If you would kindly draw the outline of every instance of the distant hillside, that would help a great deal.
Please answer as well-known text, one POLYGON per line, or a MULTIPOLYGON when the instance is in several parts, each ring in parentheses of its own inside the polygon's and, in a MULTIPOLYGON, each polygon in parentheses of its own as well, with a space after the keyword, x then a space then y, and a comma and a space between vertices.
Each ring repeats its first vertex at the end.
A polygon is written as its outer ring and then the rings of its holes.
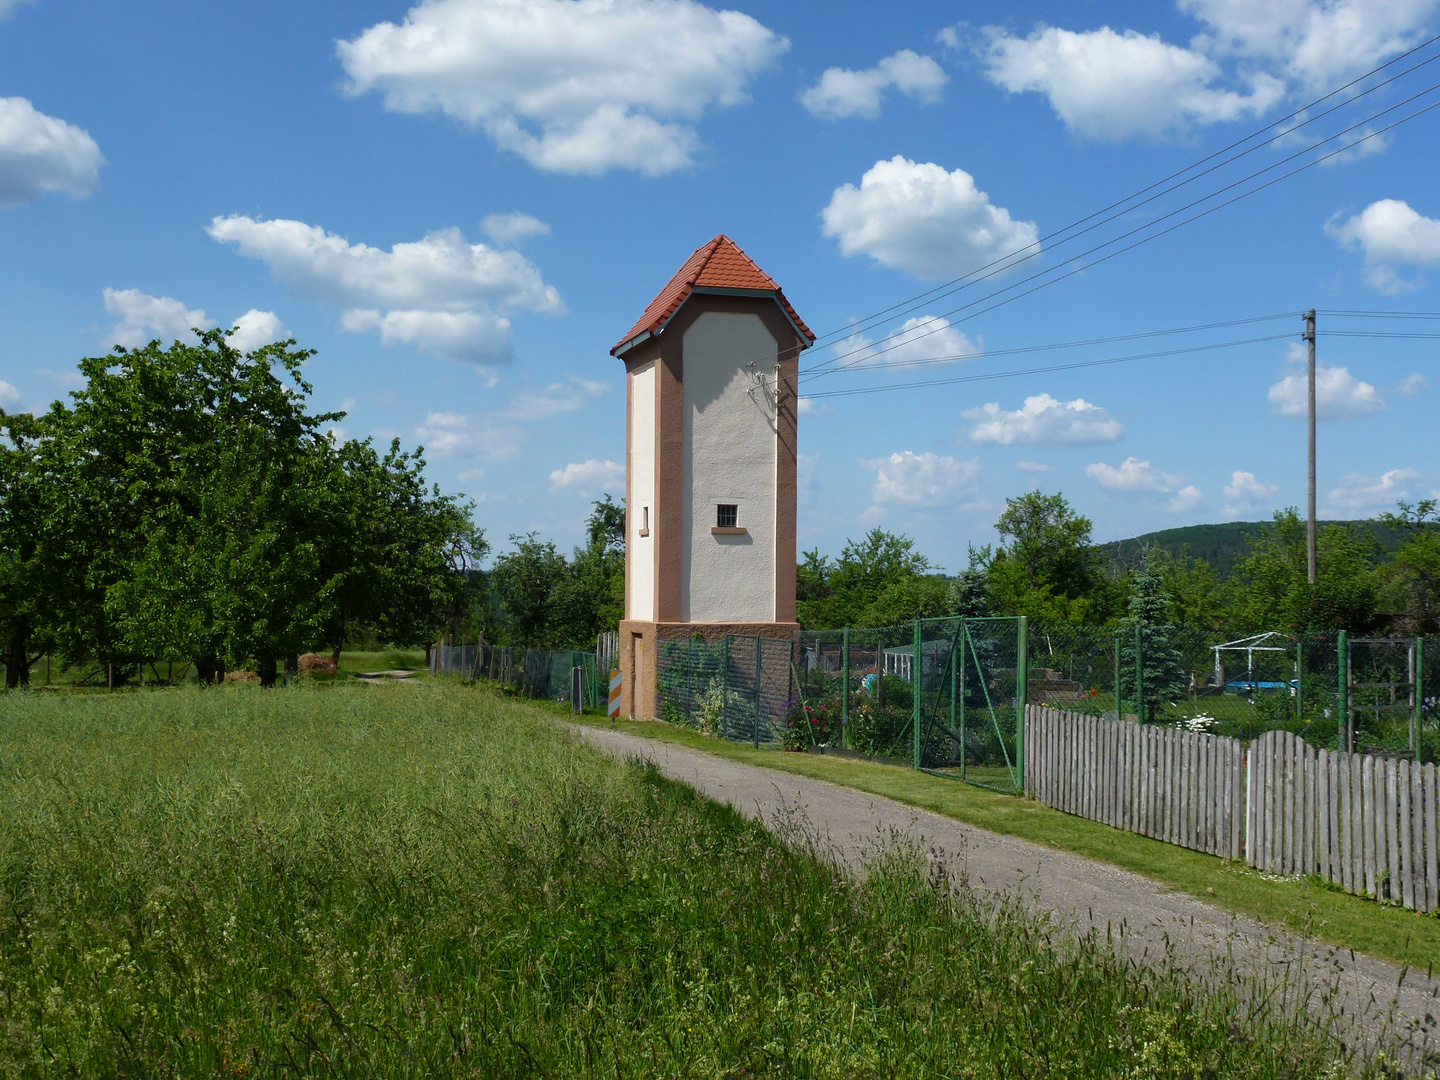
MULTIPOLYGON (((1268 522, 1233 522, 1191 526, 1164 530, 1098 545, 1112 560, 1128 566, 1136 564, 1147 547, 1156 546, 1178 556, 1187 546, 1190 557, 1202 559, 1210 564, 1223 580, 1230 575, 1238 558, 1249 553, 1246 537, 1258 534, 1268 522)), ((1320 528, 1332 524, 1370 528, 1386 552, 1397 551, 1405 537, 1401 531, 1387 528, 1372 521, 1319 521, 1320 528)))

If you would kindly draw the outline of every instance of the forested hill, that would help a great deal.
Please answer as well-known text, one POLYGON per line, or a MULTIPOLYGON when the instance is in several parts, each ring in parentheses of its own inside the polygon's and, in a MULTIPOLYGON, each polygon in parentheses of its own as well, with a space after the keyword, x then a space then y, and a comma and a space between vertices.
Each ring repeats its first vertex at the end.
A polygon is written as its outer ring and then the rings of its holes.
MULTIPOLYGON (((1237 559, 1248 553, 1247 535, 1255 535, 1270 522, 1256 521, 1198 525, 1164 530, 1098 545, 1114 561, 1131 566, 1140 560, 1145 548, 1153 545, 1173 554, 1180 554, 1187 546, 1190 557, 1204 560, 1211 565, 1223 580, 1230 575, 1237 559)), ((1373 521, 1319 521, 1320 528, 1332 524, 1369 528, 1387 554, 1397 551, 1406 534, 1373 521)))

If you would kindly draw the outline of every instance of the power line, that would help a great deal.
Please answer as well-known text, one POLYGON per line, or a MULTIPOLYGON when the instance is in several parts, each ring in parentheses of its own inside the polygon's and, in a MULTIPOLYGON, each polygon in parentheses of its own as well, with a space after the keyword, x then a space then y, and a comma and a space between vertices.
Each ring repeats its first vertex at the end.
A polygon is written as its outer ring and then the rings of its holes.
POLYGON ((973 359, 1043 352, 1175 335, 1298 317, 1304 313, 1297 311, 1209 323, 1176 328, 1132 333, 1073 341, 1000 349, 986 350, 982 353, 965 353, 886 362, 883 366, 885 370, 973 359))
MULTIPOLYGON (((937 294, 948 295, 944 290, 957 291, 951 288, 975 275, 1004 263, 1018 255, 1048 242, 1100 216, 1119 210, 1105 221, 1111 220, 1136 208, 1127 204, 1235 149, 1263 136, 1267 136, 1267 144, 1336 111, 1438 59, 1440 55, 1431 57, 1319 114, 1283 132, 1273 133, 1276 127, 1298 117, 1333 97, 1440 41, 1440 35, 1436 35, 1307 104, 1276 121, 1268 123, 1255 131, 1169 175, 1105 207, 1056 230, 1030 244, 963 275, 902 301, 851 324, 820 336, 816 342, 841 335, 861 332, 885 316, 900 317, 891 314, 906 306, 911 312, 923 302, 937 298, 937 294)), ((1246 150, 1222 163, 1227 165, 1266 144, 1262 143, 1246 150)), ((1183 185, 1178 184, 1144 201, 1147 203, 1183 185)), ((1221 166, 1216 166, 1183 182, 1188 183, 1221 166)), ((1086 232, 1105 222, 1099 222, 1086 232)), ((1018 262, 1004 269, 1012 269, 1018 262)), ((1063 243, 1076 237, 1070 236, 1063 243)))
POLYGON ((1435 320, 1440 319, 1440 313, 1434 312, 1402 312, 1371 310, 1321 310, 1319 314, 1337 317, 1418 319, 1435 320))
MULTIPOLYGON (((1398 120, 1268 181, 1136 241, 990 306, 968 313, 961 321, 965 321, 1008 304, 1167 234, 1326 161, 1440 106, 1440 102, 1435 102, 1398 120)), ((1041 271, 1011 285, 935 317, 935 321, 960 313, 1036 280, 1164 221, 1262 175, 1374 120, 1440 88, 1439 82, 1414 95, 1302 150, 1139 227, 1065 260, 1056 267, 1041 271)), ((902 347, 954 325, 949 323, 882 349, 857 349, 809 369, 812 378, 845 370, 876 355, 902 347), (861 352, 865 353, 862 360, 838 367, 824 366, 861 352)))
POLYGON ((1323 331, 1321 337, 1379 339, 1440 339, 1440 333, 1400 332, 1365 331, 1323 331))
POLYGON ((979 382, 1031 375, 1112 365, 1140 360, 1189 354, 1294 338, 1293 332, 1175 349, 1042 367, 1030 368, 876 386, 851 388, 801 395, 808 400, 858 395, 916 388, 979 382))

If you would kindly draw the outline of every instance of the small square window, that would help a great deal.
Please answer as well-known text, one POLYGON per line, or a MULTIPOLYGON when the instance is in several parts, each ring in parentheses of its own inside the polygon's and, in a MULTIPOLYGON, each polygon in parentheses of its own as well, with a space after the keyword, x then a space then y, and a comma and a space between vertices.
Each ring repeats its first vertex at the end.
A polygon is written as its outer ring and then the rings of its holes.
POLYGON ((717 513, 716 526, 720 528, 735 528, 738 524, 738 504, 717 504, 717 513))

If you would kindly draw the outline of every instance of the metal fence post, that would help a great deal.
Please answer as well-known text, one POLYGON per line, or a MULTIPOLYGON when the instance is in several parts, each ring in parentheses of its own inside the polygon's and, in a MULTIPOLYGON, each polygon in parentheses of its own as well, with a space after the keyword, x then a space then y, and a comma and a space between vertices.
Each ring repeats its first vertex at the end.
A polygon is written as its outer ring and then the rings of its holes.
POLYGON ((1114 640, 1114 690, 1116 721, 1123 721, 1123 706, 1121 670, 1122 634, 1117 631, 1114 640))
POLYGON ((1411 727, 1411 749, 1418 761, 1420 748, 1419 744, 1420 734, 1423 718, 1423 637, 1416 636, 1413 646, 1413 657, 1414 673, 1411 680, 1413 699, 1411 727))
POLYGON ((1145 699, 1143 681, 1144 672, 1143 665, 1143 625, 1137 622, 1135 630, 1135 640, 1136 658, 1135 665, 1136 687, 1137 723, 1145 723, 1145 699))
POLYGON ((1337 662, 1338 678, 1336 711, 1339 748, 1342 752, 1353 753, 1353 733, 1350 722, 1347 630, 1340 629, 1337 636, 1337 662))
POLYGON ((1303 641, 1297 640, 1296 649, 1296 656, 1295 681, 1296 685, 1295 696, 1295 714, 1297 721, 1303 718, 1303 641))
POLYGON ((841 744, 843 749, 848 749, 850 745, 850 737, 848 720, 849 714, 850 686, 850 632, 848 627, 842 630, 842 684, 841 707, 841 744))
POLYGON ((754 748, 758 749, 761 711, 761 681, 762 659, 762 640, 758 635, 755 640, 754 691, 754 713, 752 733, 752 741, 754 748))
POLYGON ((966 683, 967 668, 966 651, 969 640, 968 621, 962 618, 959 637, 960 652, 959 659, 960 670, 959 675, 959 729, 961 748, 961 779, 965 779, 967 775, 967 752, 968 740, 967 735, 966 698, 967 694, 966 683))
POLYGON ((921 636, 921 621, 915 620, 913 627, 913 642, 914 648, 911 667, 912 687, 913 760, 915 769, 919 770, 922 766, 923 737, 921 730, 921 673, 920 656, 922 643, 921 636))
POLYGON ((1016 701, 1016 759, 1017 779, 1016 786, 1018 791, 1024 791, 1024 730, 1025 714, 1028 702, 1028 617, 1020 615, 1017 633, 1017 678, 1016 701))

